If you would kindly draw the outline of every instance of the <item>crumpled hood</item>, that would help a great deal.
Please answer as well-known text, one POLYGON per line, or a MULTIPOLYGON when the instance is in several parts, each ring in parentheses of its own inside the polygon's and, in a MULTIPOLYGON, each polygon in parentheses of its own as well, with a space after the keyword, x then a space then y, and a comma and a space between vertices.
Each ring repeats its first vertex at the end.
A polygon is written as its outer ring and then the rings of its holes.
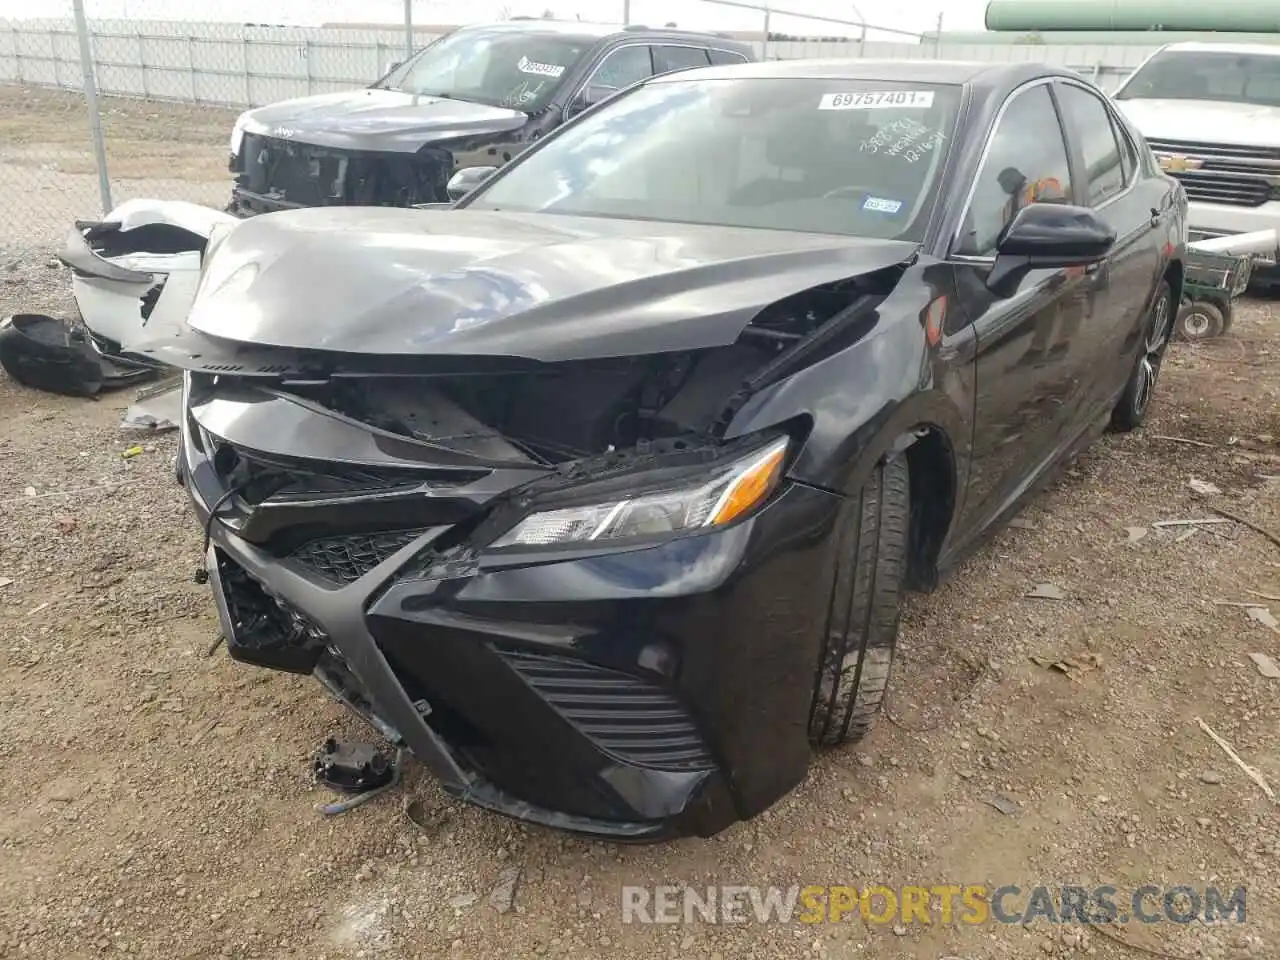
POLYGON ((1149 139, 1231 144, 1266 147, 1280 147, 1280 108, 1266 106, 1210 101, 1175 99, 1119 99, 1115 104, 1144 136, 1149 139))
POLYGON ((382 89, 361 89, 287 100, 248 111, 241 120, 247 132, 331 148, 402 152, 412 152, 431 142, 476 134, 495 133, 517 129, 529 121, 526 113, 511 109, 382 89))
POLYGON ((217 338, 259 346, 390 356, 439 355, 490 355, 548 361, 621 356, 710 347, 732 343, 760 308, 791 293, 901 263, 915 254, 915 243, 774 231, 470 210, 422 211, 387 208, 329 207, 266 214, 237 223, 211 248, 203 281, 188 319, 192 328, 217 338))

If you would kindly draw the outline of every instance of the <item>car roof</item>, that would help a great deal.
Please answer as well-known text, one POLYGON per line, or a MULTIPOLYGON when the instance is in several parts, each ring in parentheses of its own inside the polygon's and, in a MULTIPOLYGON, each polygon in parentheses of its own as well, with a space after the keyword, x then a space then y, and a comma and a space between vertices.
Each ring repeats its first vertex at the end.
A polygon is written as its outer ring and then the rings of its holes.
POLYGON ((1280 45, 1263 43, 1229 43, 1190 41, 1183 41, 1166 45, 1158 52, 1211 52, 1233 54, 1252 54, 1276 56, 1280 56, 1280 45))
POLYGON ((483 24, 475 24, 459 28, 459 31, 485 31, 553 35, 572 39, 597 41, 613 37, 648 37, 691 39, 736 48, 747 46, 741 41, 711 33, 669 28, 650 28, 639 26, 623 27, 617 24, 588 23, 577 21, 560 21, 537 18, 507 20, 483 24))
POLYGON ((877 80, 895 82, 915 82, 931 84, 972 84, 992 88, 1010 86, 1043 76, 1060 76, 1080 79, 1079 73, 1042 63, 996 63, 981 61, 905 60, 857 59, 780 60, 691 69, 656 77, 651 82, 686 82, 690 80, 747 78, 758 79, 775 79, 877 80))

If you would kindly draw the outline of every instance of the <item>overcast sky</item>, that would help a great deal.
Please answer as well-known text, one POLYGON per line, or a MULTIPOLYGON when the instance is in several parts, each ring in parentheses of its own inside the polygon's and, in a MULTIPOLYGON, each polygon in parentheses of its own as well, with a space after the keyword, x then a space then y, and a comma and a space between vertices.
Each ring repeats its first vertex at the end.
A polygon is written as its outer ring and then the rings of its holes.
MULTIPOLYGON (((303 24, 348 20, 402 22, 404 0, 154 0, 84 0, 90 17, 108 18, 217 20, 303 24)), ((864 19, 870 25, 917 32, 935 29, 939 12, 944 15, 944 30, 981 30, 987 0, 786 0, 771 0, 772 8, 853 21, 864 19)), ((499 17, 504 10, 512 15, 540 15, 548 8, 560 18, 621 22, 625 0, 414 0, 414 19, 420 23, 462 23, 499 17)), ((758 30, 762 23, 761 13, 718 5, 702 0, 630 0, 632 22, 659 25, 672 21, 689 29, 758 30)), ((0 0, 0 17, 70 16, 70 0, 0 0)), ((771 21, 774 30, 795 33, 857 33, 857 28, 774 14, 771 21)), ((763 0, 744 0, 759 7, 763 0)), ((892 39, 870 33, 871 39, 892 39)))

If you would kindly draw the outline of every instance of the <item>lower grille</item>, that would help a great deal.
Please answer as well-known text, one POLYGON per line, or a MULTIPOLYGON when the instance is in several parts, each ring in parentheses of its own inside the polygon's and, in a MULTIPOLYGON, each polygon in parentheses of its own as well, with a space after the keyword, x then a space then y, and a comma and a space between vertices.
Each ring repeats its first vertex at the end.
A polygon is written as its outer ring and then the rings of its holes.
POLYGON ((318 647, 328 642, 327 634, 313 621, 285 601, 269 593, 238 564, 219 552, 219 571, 227 603, 235 628, 234 640, 239 646, 257 650, 318 647))
POLYGON ((422 534, 424 529, 355 534, 316 539, 302 544, 289 553, 289 559, 329 582, 344 585, 354 582, 377 567, 422 534))
POLYGON ((675 698, 657 685, 625 673, 570 658, 504 650, 498 653, 530 686, 603 751, 624 762, 646 768, 681 771, 711 769, 714 764, 707 747, 690 718, 675 698))

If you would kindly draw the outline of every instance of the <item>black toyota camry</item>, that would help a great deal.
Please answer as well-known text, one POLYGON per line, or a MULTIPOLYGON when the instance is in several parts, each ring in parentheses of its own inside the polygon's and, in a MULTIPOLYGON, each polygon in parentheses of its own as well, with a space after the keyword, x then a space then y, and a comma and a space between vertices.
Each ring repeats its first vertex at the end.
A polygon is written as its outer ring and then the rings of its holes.
POLYGON ((1075 74, 1041 66, 854 61, 772 63, 692 70, 646 81, 595 106, 486 178, 451 209, 322 208, 266 214, 215 235, 188 323, 151 349, 187 371, 180 471, 207 537, 205 565, 231 656, 247 663, 313 675, 466 800, 527 820, 624 840, 713 833, 767 808, 804 778, 813 747, 856 740, 871 727, 891 672, 903 589, 927 589, 1047 475, 1106 428, 1132 430, 1148 412, 1182 281, 1186 198, 1103 94, 1075 74))

